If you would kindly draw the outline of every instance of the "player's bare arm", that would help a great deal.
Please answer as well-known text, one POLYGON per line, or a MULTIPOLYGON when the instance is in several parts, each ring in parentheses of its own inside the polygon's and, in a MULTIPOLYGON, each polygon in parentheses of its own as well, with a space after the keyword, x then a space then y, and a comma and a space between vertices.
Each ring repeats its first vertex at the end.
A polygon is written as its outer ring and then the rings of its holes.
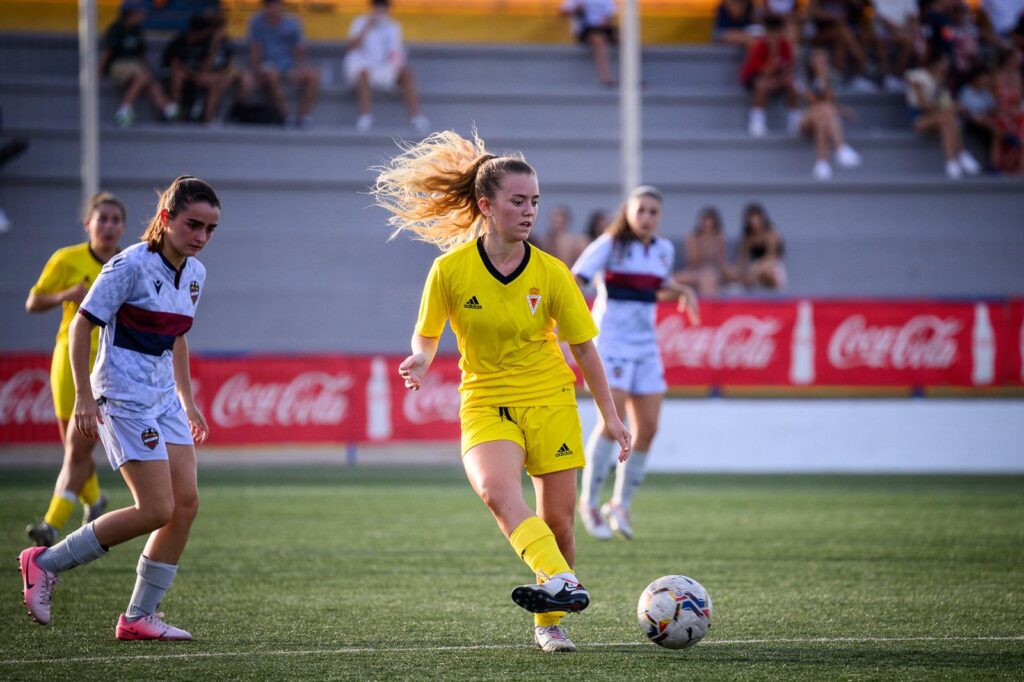
POLYGON ((103 419, 96 401, 92 394, 89 373, 89 361, 92 329, 96 326, 89 319, 82 315, 76 315, 69 328, 69 355, 75 389, 74 425, 78 432, 90 439, 98 439, 97 422, 102 423, 103 419))
POLYGON ((423 378, 427 372, 435 356, 439 341, 439 337, 430 337, 414 334, 411 342, 412 354, 403 360, 398 370, 405 383, 406 388, 413 390, 419 390, 423 378))

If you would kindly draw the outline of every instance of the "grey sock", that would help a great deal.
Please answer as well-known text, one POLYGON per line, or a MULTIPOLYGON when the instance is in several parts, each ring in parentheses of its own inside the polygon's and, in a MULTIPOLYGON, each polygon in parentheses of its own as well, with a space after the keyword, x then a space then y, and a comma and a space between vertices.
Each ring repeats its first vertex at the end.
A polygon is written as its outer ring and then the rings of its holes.
POLYGON ((125 615, 129 619, 134 619, 155 613, 165 594, 173 582, 177 571, 177 565, 158 562, 141 555, 137 568, 137 579, 130 603, 125 615))
POLYGON ((620 462, 617 467, 612 503, 629 510, 633 496, 641 484, 645 476, 648 452, 633 451, 625 463, 620 462))
POLYGON ((80 565, 88 563, 107 554, 107 550, 100 545, 91 523, 77 529, 60 542, 39 555, 37 562, 44 569, 54 573, 59 573, 80 565))
POLYGON ((587 459, 582 478, 581 500, 582 504, 591 507, 599 506, 601 493, 610 467, 617 442, 602 436, 598 430, 590 436, 586 449, 587 459))

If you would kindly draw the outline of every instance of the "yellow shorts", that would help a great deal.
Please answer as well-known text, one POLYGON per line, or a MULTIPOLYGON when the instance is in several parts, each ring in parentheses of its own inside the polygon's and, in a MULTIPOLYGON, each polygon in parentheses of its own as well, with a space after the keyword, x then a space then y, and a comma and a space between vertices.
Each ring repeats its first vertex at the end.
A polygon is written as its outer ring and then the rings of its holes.
MULTIPOLYGON (((63 421, 69 421, 73 415, 75 396, 75 390, 72 371, 70 364, 69 350, 67 344, 58 342, 54 350, 50 370, 51 389, 55 411, 57 418, 63 421)), ((92 345, 90 357, 90 372, 96 358, 96 344, 92 345)))
POLYGON ((526 454, 525 468, 531 476, 541 475, 569 469, 582 468, 585 464, 582 430, 577 407, 573 405, 557 406, 500 407, 496 406, 484 406, 465 409, 460 414, 462 434, 461 445, 463 454, 482 443, 499 440, 513 441, 521 446, 526 454))

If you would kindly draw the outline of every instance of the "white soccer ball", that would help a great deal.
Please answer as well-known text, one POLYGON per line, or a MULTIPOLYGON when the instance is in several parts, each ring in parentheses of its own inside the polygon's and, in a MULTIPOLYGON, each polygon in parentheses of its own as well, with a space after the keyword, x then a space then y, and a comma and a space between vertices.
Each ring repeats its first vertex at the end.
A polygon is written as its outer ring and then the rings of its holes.
POLYGON ((713 615, 710 595, 700 583, 686 576, 670 575, 659 578, 646 587, 640 596, 637 609, 638 622, 648 638, 657 645, 671 649, 680 649, 692 646, 703 638, 712 624, 713 615))

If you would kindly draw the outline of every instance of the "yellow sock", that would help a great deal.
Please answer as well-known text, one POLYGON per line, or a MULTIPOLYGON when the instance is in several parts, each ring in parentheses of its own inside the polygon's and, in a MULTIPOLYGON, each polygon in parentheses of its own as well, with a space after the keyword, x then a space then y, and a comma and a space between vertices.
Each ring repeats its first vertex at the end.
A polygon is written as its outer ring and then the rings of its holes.
POLYGON ((95 471, 84 483, 78 497, 79 500, 83 505, 90 506, 96 503, 100 496, 100 488, 98 478, 95 471))
POLYGON ((65 493, 61 494, 55 494, 52 498, 47 512, 44 518, 44 522, 53 527, 59 530, 66 524, 75 508, 74 496, 70 493, 65 493), (72 495, 70 500, 66 495, 72 495))
POLYGON ((544 521, 539 516, 531 516, 525 520, 513 530, 509 538, 510 542, 517 553, 536 575, 552 576, 572 571, 559 549, 553 533, 544 521))
POLYGON ((534 615, 535 626, 546 626, 559 625, 561 620, 568 613, 560 611, 558 612, 538 613, 534 615))

